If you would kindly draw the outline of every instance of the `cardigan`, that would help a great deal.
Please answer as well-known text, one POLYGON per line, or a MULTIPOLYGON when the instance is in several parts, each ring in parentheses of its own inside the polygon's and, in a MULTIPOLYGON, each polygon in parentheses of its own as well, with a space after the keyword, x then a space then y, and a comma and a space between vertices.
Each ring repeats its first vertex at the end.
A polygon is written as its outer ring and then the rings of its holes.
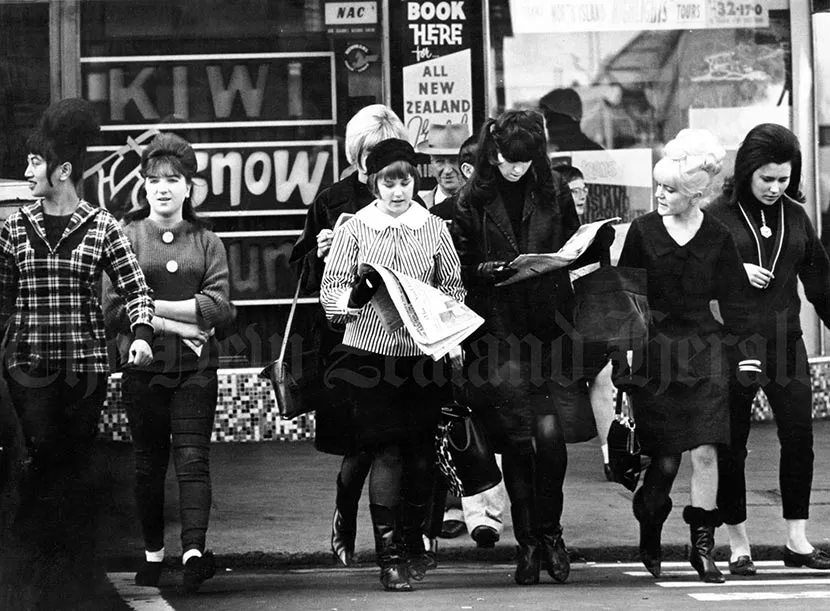
MULTIPOLYGON (((178 301, 195 298, 201 326, 205 328, 217 328, 231 324, 235 315, 229 296, 229 274, 226 251, 219 237, 211 231, 197 227, 185 220, 171 227, 164 227, 147 218, 130 222, 123 229, 132 244, 139 263, 158 300, 178 301), (169 233, 172 238, 163 239, 169 233)), ((154 360, 150 365, 134 369, 148 371, 187 371, 218 366, 219 345, 214 335, 204 345, 200 357, 184 344, 179 336, 158 334, 153 339, 154 360)), ((125 308, 111 284, 105 281, 104 290, 104 310, 107 327, 121 336, 119 343, 122 359, 126 360, 126 342, 122 339, 126 328, 125 308)))
MULTIPOLYGON (((777 257, 773 256, 770 260, 774 277, 766 289, 756 289, 750 285, 744 272, 739 281, 746 285, 746 306, 751 313, 755 330, 766 338, 793 340, 802 336, 800 317, 801 302, 798 292, 798 278, 802 281, 807 299, 814 306, 824 325, 830 325, 830 261, 802 205, 783 196, 779 202, 783 207, 784 217, 782 246, 777 257)), ((731 232, 743 262, 763 265, 759 258, 759 242, 764 239, 757 236, 745 219, 738 205, 721 197, 705 209, 727 226, 731 232)))
POLYGON ((0 233, 0 328, 8 326, 7 366, 10 370, 20 367, 51 371, 60 370, 105 373, 109 370, 103 314, 99 297, 99 282, 104 271, 112 278, 113 291, 119 295, 125 305, 125 331, 150 342, 152 334, 150 326, 154 311, 152 294, 127 238, 114 217, 107 211, 81 200, 58 242, 53 247, 46 239, 42 201, 23 206, 9 216, 0 233))
POLYGON ((345 303, 358 274, 359 265, 364 262, 379 264, 434 286, 459 302, 464 302, 465 292, 461 281, 459 260, 445 223, 413 201, 409 209, 397 218, 383 212, 374 204, 361 209, 335 232, 322 281, 320 299, 328 318, 333 322, 347 322, 343 343, 348 346, 380 354, 395 356, 417 356, 422 353, 404 326, 391 334, 387 333, 370 303, 356 311, 345 307, 345 303))

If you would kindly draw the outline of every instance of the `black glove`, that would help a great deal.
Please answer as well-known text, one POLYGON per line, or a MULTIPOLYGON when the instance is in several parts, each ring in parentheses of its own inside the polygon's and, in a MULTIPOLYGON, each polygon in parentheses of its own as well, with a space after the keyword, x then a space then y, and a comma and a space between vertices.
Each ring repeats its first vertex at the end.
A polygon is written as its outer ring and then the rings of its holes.
POLYGON ((570 266, 571 269, 575 269, 591 263, 599 262, 603 265, 610 265, 610 249, 613 244, 615 237, 615 230, 612 225, 606 224, 599 229, 594 240, 584 253, 577 258, 570 266))
POLYGON ((737 379, 740 384, 744 386, 750 386, 756 383, 758 383, 760 378, 764 373, 761 361, 758 359, 746 359, 739 361, 737 367, 737 379))
POLYGON ((368 267, 362 271, 353 285, 348 302, 348 307, 353 308, 361 308, 370 302, 375 293, 382 283, 382 279, 379 273, 372 268, 368 267))
POLYGON ((513 276, 519 270, 507 267, 509 262, 503 261, 488 261, 479 264, 476 268, 476 276, 485 283, 494 284, 504 281, 513 276))

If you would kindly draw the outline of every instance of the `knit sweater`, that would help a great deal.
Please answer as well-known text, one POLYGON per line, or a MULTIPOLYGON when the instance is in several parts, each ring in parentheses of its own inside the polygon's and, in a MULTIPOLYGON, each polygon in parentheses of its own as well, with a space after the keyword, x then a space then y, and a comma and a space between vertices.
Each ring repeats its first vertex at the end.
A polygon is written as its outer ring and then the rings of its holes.
MULTIPOLYGON (((163 227, 148 218, 130 222, 123 229, 131 243, 148 283, 153 290, 155 300, 180 301, 195 298, 201 326, 205 328, 217 328, 229 324, 234 319, 234 309, 229 300, 229 275, 226 252, 220 238, 212 232, 183 221, 172 227, 163 227)), ((205 368, 215 368, 218 364, 218 343, 214 336, 205 343, 200 357, 177 336, 156 334, 153 342, 154 362, 149 366, 137 369, 149 371, 189 371, 205 368)), ((126 344, 121 336, 126 332, 126 319, 123 304, 108 281, 104 284, 104 315, 108 329, 119 334, 119 348, 122 360, 126 360, 126 344)))
MULTIPOLYGON (((749 309, 754 315, 753 328, 768 339, 792 340, 802 335, 800 320, 801 303, 798 292, 798 278, 802 281, 808 301, 812 303, 825 325, 830 325, 830 261, 802 205, 782 197, 781 204, 784 212, 783 239, 780 251, 767 262, 759 260, 759 245, 764 239, 749 224, 737 204, 732 203, 721 197, 705 209, 730 229, 743 262, 770 268, 775 276, 767 288, 763 289, 748 288, 749 309)), ((748 281, 745 275, 740 281, 748 281)))

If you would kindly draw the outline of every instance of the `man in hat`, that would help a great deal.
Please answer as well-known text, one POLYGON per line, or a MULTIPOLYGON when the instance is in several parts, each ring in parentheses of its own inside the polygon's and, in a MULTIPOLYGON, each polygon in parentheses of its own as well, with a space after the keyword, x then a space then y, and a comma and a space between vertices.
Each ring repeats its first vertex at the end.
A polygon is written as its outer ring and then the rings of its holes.
POLYGON ((557 88, 542 97, 539 103, 540 109, 545 118, 548 135, 548 152, 561 151, 594 150, 603 150, 602 146, 592 140, 580 130, 583 111, 581 98, 573 88, 557 88))
POLYGON ((436 179, 436 186, 430 191, 418 192, 427 207, 431 208, 458 193, 465 182, 459 163, 459 150, 461 146, 470 135, 470 130, 467 124, 459 123, 431 124, 426 139, 416 147, 417 152, 429 155, 432 173, 436 179))

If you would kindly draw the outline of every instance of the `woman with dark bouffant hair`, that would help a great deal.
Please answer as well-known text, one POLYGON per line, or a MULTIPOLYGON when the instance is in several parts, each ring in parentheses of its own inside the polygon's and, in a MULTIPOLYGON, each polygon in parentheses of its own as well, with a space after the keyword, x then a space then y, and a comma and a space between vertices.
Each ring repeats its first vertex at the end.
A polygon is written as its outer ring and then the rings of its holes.
POLYGON ((522 253, 551 253, 559 250, 580 225, 567 182, 551 171, 546 154, 544 118, 536 111, 512 110, 486 122, 481 129, 474 173, 461 193, 452 230, 462 266, 462 277, 468 290, 467 304, 485 319, 485 324, 467 347, 469 388, 503 462, 504 481, 510 499, 514 532, 519 545, 515 581, 520 585, 538 584, 542 565, 558 583, 567 580, 570 566, 560 523, 567 458, 564 432, 554 396, 562 397, 571 391, 554 372, 562 372, 564 333, 559 321, 570 318, 569 307, 573 295, 566 269, 503 286, 497 286, 515 273, 508 263, 522 253))
MULTIPOLYGON (((235 311, 229 299, 229 272, 224 244, 194 212, 190 197, 197 168, 196 155, 190 144, 173 133, 161 133, 144 150, 140 161, 145 193, 140 207, 126 216, 124 230, 155 295, 153 362, 125 368, 122 379, 122 390, 136 455, 136 497, 145 545, 145 560, 134 579, 138 586, 158 586, 164 555, 164 488, 171 447, 179 486, 182 555, 184 589, 193 592, 215 573, 214 557, 205 547, 211 503, 209 448, 218 396, 217 374, 219 349, 214 330, 232 323, 235 311)), ((104 285, 104 307, 108 327, 118 334, 122 363, 127 363, 124 336, 127 330, 126 306, 110 282, 104 285)))
POLYGON ((81 99, 64 99, 50 106, 27 142, 29 153, 25 175, 35 202, 23 206, 11 214, 0 232, 0 328, 5 329, 4 372, 28 447, 31 466, 13 536, 26 549, 12 562, 2 563, 5 572, 15 563, 20 576, 14 596, 23 608, 62 608, 67 602, 85 598, 104 575, 94 556, 96 509, 92 468, 94 445, 99 419, 107 393, 108 365, 104 321, 98 293, 104 271, 125 304, 126 357, 133 366, 151 363, 153 301, 149 288, 128 241, 116 219, 103 208, 83 200, 80 193, 87 147, 100 129, 92 105, 81 99))
POLYGON ((789 129, 770 123, 758 125, 750 131, 737 151, 734 177, 725 183, 723 196, 706 210, 729 227, 740 252, 745 274, 732 280, 745 282, 748 288, 743 306, 751 313, 757 341, 736 348, 738 366, 730 376, 731 444, 719 455, 720 479, 718 502, 731 542, 730 572, 739 575, 756 575, 746 528, 747 517, 745 467, 753 398, 762 387, 774 414, 780 445, 780 488, 787 536, 782 555, 786 566, 830 570, 830 556, 809 543, 806 532, 813 475, 812 387, 800 320, 801 303, 797 281, 803 283, 804 293, 825 325, 830 325, 830 261, 803 206, 805 199, 800 190, 802 159, 799 141, 789 129))

